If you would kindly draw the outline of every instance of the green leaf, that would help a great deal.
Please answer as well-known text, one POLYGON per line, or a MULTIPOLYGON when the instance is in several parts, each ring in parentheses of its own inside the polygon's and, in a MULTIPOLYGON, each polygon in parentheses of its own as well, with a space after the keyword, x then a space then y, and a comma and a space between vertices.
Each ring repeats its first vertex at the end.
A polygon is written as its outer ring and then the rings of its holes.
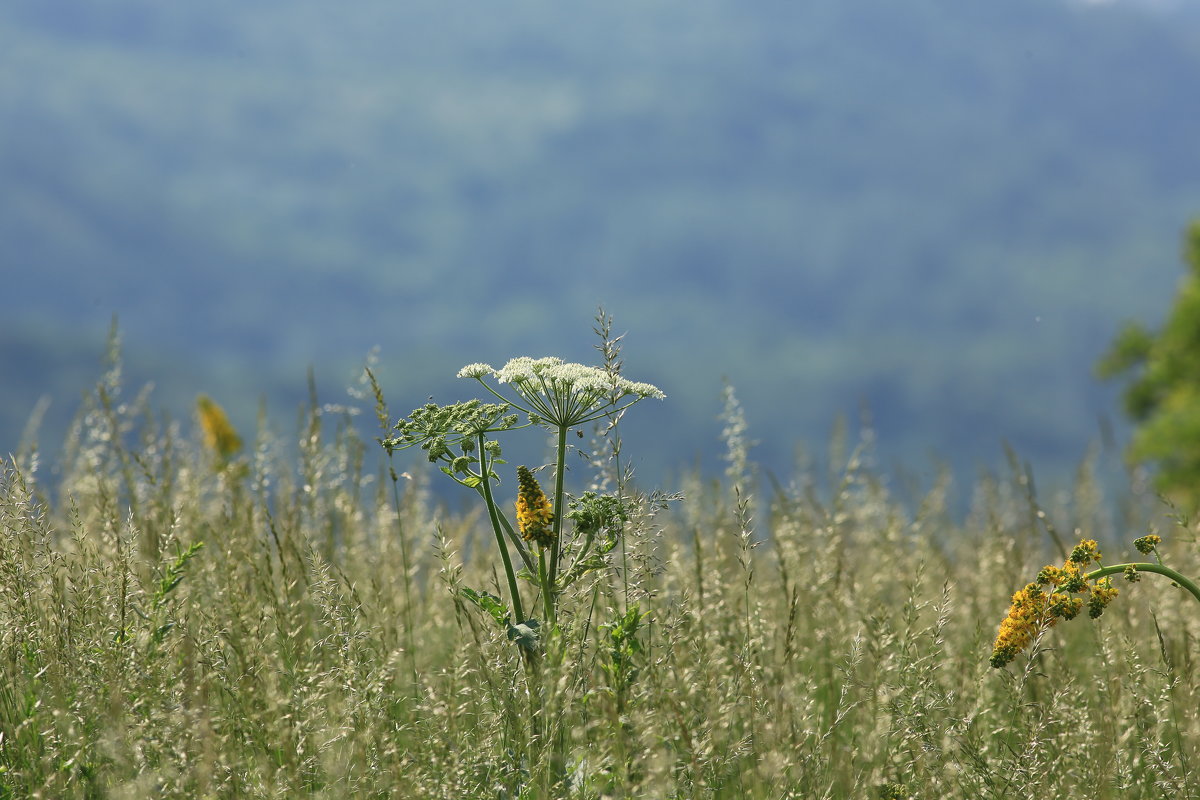
POLYGON ((151 637, 151 641, 155 644, 161 644, 167 633, 169 633, 175 626, 176 622, 168 622, 155 629, 151 637))
POLYGON ((500 627, 509 627, 510 614, 499 598, 487 592, 477 592, 469 588, 465 587, 460 590, 461 595, 492 616, 500 627))
POLYGON ((456 481, 467 488, 475 488, 481 484, 482 480, 480 477, 472 475, 465 478, 455 478, 456 481))
POLYGON ((509 640, 513 641, 521 648, 534 653, 540 652, 539 622, 532 618, 516 625, 509 625, 507 633, 509 640))

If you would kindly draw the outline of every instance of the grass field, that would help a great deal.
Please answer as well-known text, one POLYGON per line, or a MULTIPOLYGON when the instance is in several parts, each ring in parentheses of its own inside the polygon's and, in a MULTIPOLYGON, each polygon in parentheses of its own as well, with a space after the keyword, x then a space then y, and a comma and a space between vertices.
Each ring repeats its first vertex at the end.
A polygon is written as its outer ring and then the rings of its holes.
MULTIPOLYGON (((967 516, 949 514, 942 483, 915 509, 899 503, 847 447, 833 476, 801 470, 778 485, 755 480, 736 403, 729 404, 725 434, 730 469, 719 481, 686 475, 666 494, 646 493, 621 476, 616 435, 587 444, 592 458, 571 457, 565 491, 618 493, 629 515, 601 566, 561 591, 556 632, 544 628, 535 649, 516 643, 464 591, 508 597, 483 503, 445 508, 430 487, 446 478, 418 458, 401 459, 396 494, 382 448, 355 435, 343 411, 314 405, 299 417, 295 437, 262 433, 229 460, 205 442, 199 425, 160 420, 147 396, 125 397, 114 365, 80 415, 59 470, 42 467, 33 448, 3 461, 0 496, 0 798, 1021 798, 1200 798, 1199 605, 1160 575, 1125 584, 1101 618, 1063 621, 1001 670, 988 663, 1012 594, 1082 536, 1098 539, 1110 561, 1131 560, 1133 537, 1159 533, 1163 558, 1187 576, 1200 574, 1195 530, 1154 501, 1102 497, 1085 464, 1076 491, 1039 501, 1022 471, 979 481, 967 516)), ((509 465, 497 490, 510 510, 517 480, 509 465)), ((535 583, 520 578, 534 608, 535 583)))

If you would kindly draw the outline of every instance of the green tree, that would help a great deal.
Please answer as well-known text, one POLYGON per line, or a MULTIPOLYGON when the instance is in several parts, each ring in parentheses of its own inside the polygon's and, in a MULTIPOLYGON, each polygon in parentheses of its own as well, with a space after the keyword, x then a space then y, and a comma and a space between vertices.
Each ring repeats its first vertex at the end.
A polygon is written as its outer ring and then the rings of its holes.
POLYGON ((1194 502, 1200 500, 1200 220, 1196 220, 1186 230, 1183 254, 1188 273, 1180 284, 1173 308, 1161 329, 1154 333, 1136 322, 1126 324, 1097 365, 1097 375, 1107 379, 1125 375, 1130 379, 1124 393, 1125 411, 1137 425, 1127 452, 1130 462, 1156 465, 1156 486, 1164 493, 1194 502))

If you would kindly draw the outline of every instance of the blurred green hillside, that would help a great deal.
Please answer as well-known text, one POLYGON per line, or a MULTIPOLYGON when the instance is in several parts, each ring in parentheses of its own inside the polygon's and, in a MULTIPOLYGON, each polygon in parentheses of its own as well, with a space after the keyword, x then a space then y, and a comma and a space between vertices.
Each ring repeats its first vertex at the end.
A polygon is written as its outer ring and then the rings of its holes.
POLYGON ((627 373, 665 388, 668 401, 630 418, 631 430, 659 444, 650 472, 710 457, 724 376, 737 386, 764 464, 785 466, 797 441, 822 446, 835 415, 869 407, 883 458, 930 465, 934 456, 968 468, 997 461, 1006 439, 1045 474, 1066 473, 1098 434, 1098 417, 1117 413, 1113 388, 1095 384, 1090 367, 1125 318, 1160 319, 1180 276, 1179 233, 1200 207, 1200 117, 1194 110, 1200 67, 1200 16, 1188 6, 1161 12, 1119 3, 814 0, 810 2, 705 0, 571 4, 525 0, 496 5, 366 0, 345 7, 307 0, 183 4, 141 0, 8 0, 0 13, 0 451, 12 449, 39 396, 53 397, 41 440, 50 451, 79 394, 97 374, 111 315, 120 315, 131 382, 153 380, 164 408, 186 420, 196 393, 211 393, 248 429, 260 399, 289 413, 305 395, 305 368, 314 366, 324 400, 337 402, 371 347, 380 346, 379 374, 397 413, 468 390, 451 377, 461 364, 527 354, 591 360, 590 317, 602 302, 627 331, 627 373))

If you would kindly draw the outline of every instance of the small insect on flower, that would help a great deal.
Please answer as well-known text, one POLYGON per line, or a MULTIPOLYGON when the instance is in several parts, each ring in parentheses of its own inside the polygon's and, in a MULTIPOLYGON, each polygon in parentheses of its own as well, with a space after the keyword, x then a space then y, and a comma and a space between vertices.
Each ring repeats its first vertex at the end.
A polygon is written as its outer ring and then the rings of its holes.
POLYGON ((554 517, 551 503, 530 470, 524 466, 520 466, 517 470, 519 485, 518 497, 516 503, 516 513, 519 529, 524 540, 536 542, 540 547, 550 547, 554 541, 553 524, 554 517))

